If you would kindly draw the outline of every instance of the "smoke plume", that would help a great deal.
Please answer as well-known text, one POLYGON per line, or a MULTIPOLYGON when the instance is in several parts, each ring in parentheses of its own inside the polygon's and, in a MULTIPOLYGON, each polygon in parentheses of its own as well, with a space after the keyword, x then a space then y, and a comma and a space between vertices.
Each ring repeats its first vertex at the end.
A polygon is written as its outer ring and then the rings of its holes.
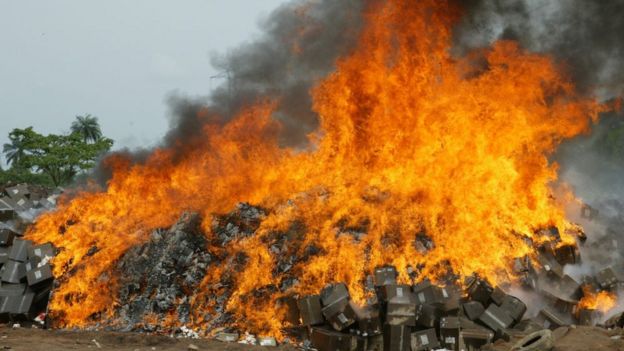
MULTIPOLYGON (((580 91, 605 101, 622 96, 624 89, 624 41, 620 33, 624 33, 624 0, 596 2, 583 1, 519 0, 506 1, 492 0, 488 1, 468 1, 466 14, 454 31, 455 45, 455 54, 462 55, 471 49, 489 46, 493 42, 500 39, 517 40, 525 49, 553 56, 569 76, 580 91)), ((624 203, 624 126, 621 113, 611 113, 603 115, 598 125, 594 126, 590 134, 568 141, 561 146, 552 159, 560 164, 560 179, 571 187, 577 197, 598 210, 599 215, 591 220, 580 216, 581 206, 573 206, 567 216, 583 225, 589 237, 588 243, 581 248, 584 257, 589 258, 582 266, 569 268, 570 272, 578 279, 583 274, 592 274, 608 265, 617 266, 618 270, 624 269, 624 258, 618 253, 623 244, 624 203)))
MULTIPOLYGON (((264 99, 276 101, 278 105, 274 117, 282 122, 284 129, 281 136, 282 144, 300 146, 306 143, 306 135, 317 128, 317 117, 311 106, 310 90, 318 80, 333 70, 336 59, 348 53, 355 45, 362 23, 362 12, 370 1, 364 0, 331 1, 327 0, 297 0, 283 5, 262 21, 260 38, 240 46, 225 54, 213 56, 212 63, 225 81, 204 100, 193 100, 178 96, 171 98, 171 127, 164 140, 164 146, 182 147, 179 143, 192 144, 203 124, 217 120, 226 121, 244 107, 264 99)), ((497 39, 515 39, 526 49, 555 56, 581 91, 607 99, 622 95, 624 87, 624 71, 620 67, 624 59, 624 40, 620 37, 624 30, 624 0, 601 2, 573 1, 529 0, 473 0, 461 3, 465 8, 465 15, 454 31, 456 53, 463 54, 470 49, 488 46, 497 39)))
POLYGON ((470 48, 486 46, 497 39, 513 39, 529 50, 554 56, 566 69, 573 79, 578 88, 585 92, 598 94, 603 100, 621 95, 624 88, 624 70, 620 69, 624 58, 624 42, 620 33, 624 33, 624 0, 595 2, 578 0, 566 1, 539 0, 535 1, 521 0, 504 1, 500 0, 469 1, 468 11, 455 32, 458 53, 470 48))
MULTIPOLYGON (((177 95, 170 98, 171 119, 170 128, 161 145, 180 154, 200 143, 204 135, 201 130, 206 123, 224 123, 243 108, 260 100, 270 100, 278 103, 273 117, 282 123, 281 141, 283 145, 304 147, 307 135, 317 127, 317 117, 311 106, 310 90, 319 79, 332 72, 337 58, 348 53, 356 43, 362 23, 362 13, 369 1, 363 0, 332 1, 328 0, 290 1, 277 9, 261 23, 262 34, 257 40, 242 45, 225 54, 213 56, 212 64, 219 70, 223 82, 205 99, 192 99, 177 95)), ((624 0, 601 2, 552 0, 471 0, 462 2, 466 12, 454 30, 455 54, 462 55, 475 48, 486 47, 498 39, 513 39, 529 50, 554 56, 572 78, 579 90, 587 94, 593 94, 604 100, 623 95, 624 87, 624 71, 620 67, 624 59, 624 40, 620 37, 624 30, 624 0)), ((604 117, 591 136, 579 138, 565 144, 554 158, 561 166, 562 179, 569 183, 584 200, 594 204, 617 202, 624 194, 624 182, 620 180, 623 168, 621 161, 605 154, 605 150, 594 146, 597 140, 601 140, 620 122, 618 117, 604 117)), ((130 152, 126 150, 121 154, 140 164, 150 152, 145 150, 130 152)), ((96 173, 103 184, 110 174, 104 165, 96 173)))
POLYGON ((191 101, 177 96, 170 100, 173 116, 171 129, 165 139, 166 146, 173 145, 181 140, 192 140, 202 124, 219 116, 225 121, 241 109, 260 100, 272 100, 278 104, 274 117, 283 124, 282 142, 287 145, 299 145, 306 140, 306 135, 316 129, 317 119, 312 110, 309 91, 317 81, 333 70, 336 59, 350 51, 356 42, 361 24, 362 1, 356 0, 335 1, 327 0, 312 1, 294 1, 281 6, 262 22, 261 29, 263 33, 259 40, 242 45, 223 55, 214 56, 211 62, 225 80, 223 84, 215 89, 207 101, 191 101))
MULTIPOLYGON (((355 45, 360 31, 365 1, 359 0, 334 1, 330 0, 294 0, 281 6, 260 22, 261 35, 256 41, 243 44, 224 54, 213 54, 212 64, 220 73, 216 78, 221 78, 223 83, 217 87, 206 98, 190 98, 179 94, 170 96, 167 101, 170 108, 170 127, 159 147, 170 149, 179 157, 200 143, 205 136, 201 127, 207 124, 224 124, 242 109, 260 101, 271 101, 277 104, 273 117, 282 123, 281 145, 304 147, 307 141, 306 135, 315 130, 318 124, 317 115, 313 112, 310 90, 318 80, 324 77, 332 71, 337 58, 348 53, 355 45)), ((143 163, 152 151, 147 149, 135 150, 124 149, 116 152, 112 157, 121 157, 133 163, 143 163)), ((113 174, 105 158, 93 172, 93 179, 104 187, 113 174)))

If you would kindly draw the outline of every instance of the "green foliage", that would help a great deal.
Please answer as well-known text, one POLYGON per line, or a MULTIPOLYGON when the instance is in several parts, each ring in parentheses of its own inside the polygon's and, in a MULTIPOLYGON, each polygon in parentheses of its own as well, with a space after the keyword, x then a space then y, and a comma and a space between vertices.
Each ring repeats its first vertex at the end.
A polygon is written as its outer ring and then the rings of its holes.
POLYGON ((95 143, 102 137, 102 133, 99 125, 97 117, 93 116, 89 114, 82 116, 76 116, 76 120, 72 122, 71 129, 72 133, 76 133, 82 136, 84 142, 91 142, 95 143))
POLYGON ((31 127, 24 129, 14 129, 9 135, 12 145, 19 145, 22 151, 21 157, 12 161, 12 169, 16 177, 25 177, 27 172, 33 172, 37 175, 45 175, 53 185, 57 186, 68 183, 78 174, 95 166, 96 159, 111 148, 114 142, 110 139, 103 137, 87 142, 82 134, 78 132, 73 132, 68 135, 58 135, 54 134, 46 135, 39 134, 31 127))
POLYGON ((0 170, 0 184, 15 183, 25 183, 34 184, 52 187, 54 185, 52 181, 48 175, 41 173, 34 173, 27 169, 22 168, 18 167, 12 167, 7 170, 0 170))
POLYGON ((3 146, 3 151, 6 155, 7 163, 11 165, 14 164, 19 164, 20 160, 24 157, 24 151, 23 146, 19 140, 14 140, 10 143, 5 143, 3 146))

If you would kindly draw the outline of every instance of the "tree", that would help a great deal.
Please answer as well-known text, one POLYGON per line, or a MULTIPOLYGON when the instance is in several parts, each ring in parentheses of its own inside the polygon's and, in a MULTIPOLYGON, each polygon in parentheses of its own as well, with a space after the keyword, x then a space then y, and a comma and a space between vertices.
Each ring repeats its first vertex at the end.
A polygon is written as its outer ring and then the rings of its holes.
POLYGON ((77 133, 82 136, 84 142, 91 142, 95 143, 102 137, 102 133, 98 122, 98 118, 89 114, 82 116, 76 116, 76 120, 72 122, 71 129, 72 133, 77 133))
POLYGON ((41 173, 32 173, 30 170, 18 167, 12 167, 6 170, 0 170, 0 185, 11 183, 15 184, 18 183, 24 183, 35 184, 52 187, 54 186, 49 176, 45 174, 41 173))
POLYGON ((90 143, 85 141, 82 133, 74 132, 68 135, 58 135, 52 134, 45 136, 34 131, 32 127, 24 129, 14 129, 9 135, 10 141, 19 140, 22 144, 24 154, 21 159, 19 165, 24 168, 47 175, 55 186, 70 182, 77 174, 93 167, 97 158, 111 148, 113 144, 112 140, 101 136, 96 140, 90 143))
POLYGON ((17 139, 12 139, 10 143, 5 143, 3 146, 3 152, 6 156, 7 164, 16 166, 24 156, 24 149, 21 140, 17 139))

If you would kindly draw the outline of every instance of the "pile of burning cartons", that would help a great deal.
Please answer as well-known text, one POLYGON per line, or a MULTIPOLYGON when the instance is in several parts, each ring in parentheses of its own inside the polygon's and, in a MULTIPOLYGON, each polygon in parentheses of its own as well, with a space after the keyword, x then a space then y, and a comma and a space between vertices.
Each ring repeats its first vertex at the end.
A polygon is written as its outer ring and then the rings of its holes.
MULTIPOLYGON (((527 306, 523 301, 490 284, 476 275, 468 278, 464 283, 464 289, 460 289, 457 285, 437 286, 426 280, 412 285, 398 284, 396 268, 389 266, 377 268, 374 273, 374 293, 368 298, 366 306, 360 306, 351 300, 347 287, 341 283, 328 285, 317 295, 301 296, 297 302, 301 323, 306 329, 310 346, 320 351, 355 350, 413 351, 442 349, 455 350, 486 350, 495 340, 515 341, 521 346, 543 344, 545 351, 552 342, 551 331, 565 325, 597 325, 603 316, 598 310, 580 306, 579 302, 584 294, 594 294, 600 291, 615 292, 620 283, 611 268, 602 269, 595 277, 587 277, 580 283, 563 273, 563 265, 579 262, 578 248, 574 245, 553 245, 539 249, 539 268, 533 266, 528 258, 516 262, 519 274, 524 275, 523 295, 534 295, 536 304, 546 305, 536 315, 526 318, 527 306)), ((624 316, 618 315, 602 325, 613 326, 624 326, 624 316)))
MULTIPOLYGON (((611 269, 605 269, 594 277, 586 277, 579 283, 564 273, 563 266, 579 262, 580 257, 577 245, 560 243, 556 231, 552 230, 553 241, 536 245, 536 254, 533 259, 527 257, 513 261, 513 268, 520 281, 512 290, 510 286, 494 287, 481 277, 474 276, 461 283, 453 276, 444 288, 425 280, 407 285, 397 281, 398 272, 393 266, 378 267, 366 281, 367 304, 361 307, 352 300, 346 285, 339 283, 329 285, 317 295, 284 297, 282 302, 289 308, 288 321, 298 326, 285 330, 291 341, 305 341, 304 345, 321 350, 384 350, 405 350, 426 350, 440 348, 455 350, 476 350, 500 339, 514 341, 537 332, 547 339, 547 330, 570 324, 593 325, 604 319, 597 310, 580 307, 579 301, 584 295, 602 290, 615 291, 619 283, 611 269)), ((153 231, 148 241, 129 250, 117 263, 119 305, 115 319, 98 323, 115 322, 115 328, 123 330, 176 333, 157 321, 173 317, 182 324, 191 322, 205 304, 213 307, 200 315, 204 322, 200 335, 215 335, 218 340, 263 344, 263 339, 252 342, 241 336, 243 331, 231 327, 233 318, 226 307, 232 293, 232 272, 241 270, 246 263, 246 253, 224 249, 236 240, 254 235, 264 216, 263 209, 240 203, 233 212, 213 218, 213 236, 206 237, 200 225, 201 219, 197 214, 185 213, 172 227, 153 231), (210 284, 200 299, 196 296, 208 266, 221 265, 220 281, 210 284)), ((292 267, 306 258, 302 256, 293 256, 293 252, 309 252, 313 250, 293 250, 295 240, 282 245, 277 235, 266 243, 271 252, 279 253, 274 272, 280 283, 272 288, 290 296, 289 290, 298 284, 292 267)), ((260 296, 264 291, 254 291, 254 296, 260 296)))
POLYGON ((0 228, 9 229, 16 233, 21 235, 28 225, 32 223, 39 214, 45 211, 54 209, 56 205, 56 201, 63 189, 59 188, 51 192, 45 187, 26 184, 17 184, 17 185, 5 187, 0 187, 0 228))
POLYGON ((46 310, 53 283, 52 269, 49 262, 55 254, 55 248, 49 243, 35 246, 31 241, 22 239, 24 227, 29 224, 37 213, 45 209, 52 209, 55 205, 56 195, 49 196, 46 191, 38 187, 30 187, 24 184, 5 188, 3 196, 0 196, 0 322, 27 321, 35 320, 43 324, 46 310))
POLYGON ((351 300, 346 286, 340 283, 329 285, 322 290, 320 294, 301 297, 297 302, 303 326, 309 327, 309 339, 312 347, 320 351, 339 350, 379 350, 392 351, 448 349, 453 350, 476 350, 497 338, 514 333, 511 328, 519 325, 526 310, 525 304, 518 299, 490 286, 487 282, 476 277, 468 284, 467 296, 463 296, 457 287, 440 287, 425 281, 412 286, 397 283, 397 272, 394 267, 388 266, 375 269, 375 293, 365 306, 359 306, 351 300))
MULTIPOLYGON (((586 295, 606 291, 614 294, 621 284, 612 269, 606 268, 594 276, 577 281, 564 273, 564 266, 581 262, 577 244, 562 243, 556 230, 545 233, 553 239, 536 245, 536 256, 515 259, 512 267, 522 283, 513 291, 521 291, 524 302, 511 294, 508 286, 493 287, 487 280, 475 275, 460 284, 454 276, 446 286, 439 286, 425 279, 408 285, 398 281, 398 271, 392 266, 377 267, 366 282, 366 305, 358 305, 353 301, 345 284, 336 283, 326 286, 318 295, 298 296, 294 308, 294 319, 301 324, 293 329, 306 333, 296 335, 304 340, 303 346, 321 351, 357 350, 400 351, 432 350, 445 348, 451 350, 485 350, 496 340, 517 341, 523 344, 548 343, 550 330, 570 324, 595 325, 605 319, 598 311, 578 302, 586 295), (529 307, 542 306, 538 313, 527 313, 527 296, 534 297, 529 307)), ((262 209, 246 204, 239 204, 234 212, 214 218, 211 240, 203 234, 198 214, 185 213, 171 228, 154 231, 148 241, 129 250, 115 265, 120 277, 117 327, 126 330, 161 331, 158 324, 149 326, 144 320, 154 316, 174 316, 182 323, 190 322, 194 308, 192 294, 201 283, 209 265, 223 264, 225 268, 219 282, 207 287, 213 293, 205 296, 205 303, 217 307, 204 317, 206 332, 228 326, 232 319, 225 307, 231 294, 231 270, 237 270, 247 261, 242 251, 230 256, 221 248, 238 239, 254 235, 265 215, 262 209)), ((0 197, 0 318, 5 321, 29 319, 46 310, 53 279, 49 261, 55 253, 51 244, 35 246, 21 237, 22 222, 28 222, 27 214, 37 209, 52 208, 54 197, 36 195, 24 185, 5 189, 5 195, 0 197)), ((281 253, 275 272, 280 278, 279 290, 286 294, 297 282, 291 267, 306 258, 281 253)), ((618 315, 602 324, 608 326, 624 326, 624 316, 618 315)), ((239 333, 220 333, 224 340, 239 341, 239 333)), ((284 253, 277 240, 266 243, 272 251, 284 253)), ((425 236, 417 238, 426 252, 428 246, 425 236)), ((268 338, 257 343, 275 345, 275 339, 268 338)), ((584 235, 578 235, 579 242, 584 242, 584 235)), ((99 251, 94 246, 89 255, 99 251)))

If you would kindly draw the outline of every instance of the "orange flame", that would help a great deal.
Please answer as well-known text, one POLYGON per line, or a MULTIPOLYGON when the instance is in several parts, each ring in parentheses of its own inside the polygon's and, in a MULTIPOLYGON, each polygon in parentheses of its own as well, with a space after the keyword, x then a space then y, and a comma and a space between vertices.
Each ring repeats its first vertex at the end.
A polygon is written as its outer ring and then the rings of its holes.
POLYGON ((156 150, 143 165, 132 165, 120 158, 109 160, 115 171, 106 191, 85 193, 60 205, 57 211, 41 216, 27 237, 38 242, 50 241, 64 250, 54 260, 54 273, 62 280, 50 304, 60 326, 85 326, 115 314, 115 278, 110 276, 113 263, 130 247, 145 241, 152 229, 172 225, 184 209, 202 213, 207 235, 211 235, 212 214, 228 212, 237 202, 244 201, 270 209, 255 235, 237 240, 224 249, 229 254, 244 253, 249 257, 242 270, 230 272, 226 263, 208 268, 207 276, 192 299, 196 326, 206 323, 202 316, 212 305, 203 297, 220 292, 214 283, 227 271, 234 282, 227 309, 234 314, 236 325, 279 336, 284 311, 272 301, 288 293, 316 293, 326 282, 345 281, 356 300, 364 297, 362 282, 375 266, 392 263, 401 270, 401 280, 407 280, 406 266, 422 268, 421 276, 434 278, 450 269, 461 277, 475 272, 495 283, 512 280, 510 260, 533 252, 526 239, 543 240, 537 230, 557 226, 564 241, 574 240, 565 230, 572 228, 564 215, 563 206, 555 202, 549 185, 557 180, 557 166, 547 159, 561 141, 587 131, 604 107, 578 95, 550 58, 526 52, 513 42, 503 41, 459 59, 450 55, 451 29, 461 11, 444 0, 391 0, 375 3, 364 12, 366 23, 355 51, 337 61, 337 70, 318 84, 312 93, 320 122, 319 131, 310 136, 311 147, 305 151, 282 148, 276 143, 280 125, 271 118, 273 103, 267 102, 250 107, 224 125, 206 117, 205 138, 184 150, 182 159, 169 150, 156 150), (302 258, 305 247, 316 246, 318 253, 294 265, 291 272, 300 282, 287 291, 253 295, 259 289, 279 286, 272 270, 281 255, 270 251, 267 244, 276 233, 288 233, 296 222, 300 224, 286 245, 293 255, 302 258), (413 244, 418 233, 425 233, 435 245, 425 254, 413 244), (366 233, 356 238, 348 229, 356 228, 366 233), (89 256, 93 246, 100 250, 89 256))
POLYGON ((615 294, 607 291, 592 292, 588 287, 583 287, 583 291, 584 295, 582 299, 578 302, 578 307, 582 309, 586 309, 597 310, 605 314, 611 310, 616 306, 617 298, 615 294))

